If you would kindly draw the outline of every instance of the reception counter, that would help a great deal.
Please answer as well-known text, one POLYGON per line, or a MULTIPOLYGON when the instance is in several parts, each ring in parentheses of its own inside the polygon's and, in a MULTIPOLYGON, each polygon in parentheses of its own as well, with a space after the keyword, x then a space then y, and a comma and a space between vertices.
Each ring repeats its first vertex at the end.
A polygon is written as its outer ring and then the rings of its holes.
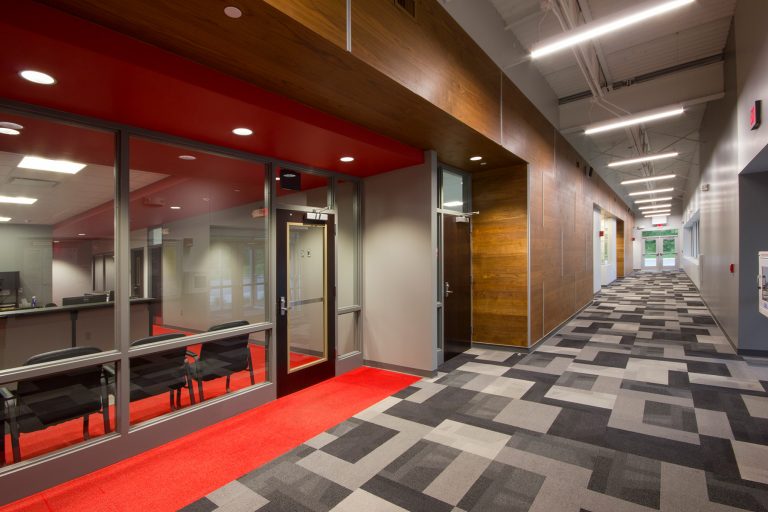
MULTIPOLYGON (((0 369, 21 366, 31 356, 49 351, 76 346, 94 346, 106 351, 115 348, 114 324, 114 302, 97 303, 66 306, 22 309, 0 312, 0 369)), ((131 299, 130 316, 130 337, 131 341, 151 335, 152 331, 153 306, 157 301, 151 298, 131 299)))

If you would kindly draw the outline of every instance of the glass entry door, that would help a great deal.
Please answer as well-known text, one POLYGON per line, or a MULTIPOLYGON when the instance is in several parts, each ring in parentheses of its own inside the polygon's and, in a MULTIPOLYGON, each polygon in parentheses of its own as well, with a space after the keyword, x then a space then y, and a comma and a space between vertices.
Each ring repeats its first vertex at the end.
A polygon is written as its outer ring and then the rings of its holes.
POLYGON ((666 237, 658 239, 661 245, 660 264, 662 269, 670 269, 677 268, 678 265, 677 260, 677 237, 666 237))
POLYGON ((277 299, 276 304, 277 326, 277 395, 283 396, 335 376, 335 293, 333 237, 334 215, 328 215, 325 221, 306 221, 307 212, 288 210, 277 210, 277 299))
POLYGON ((652 270, 673 269, 678 267, 677 254, 677 237, 649 237, 643 239, 643 255, 642 257, 644 270, 652 270))
POLYGON ((658 238, 643 238, 643 254, 642 258, 643 262, 642 266, 644 270, 658 270, 659 266, 658 263, 659 255, 658 238))

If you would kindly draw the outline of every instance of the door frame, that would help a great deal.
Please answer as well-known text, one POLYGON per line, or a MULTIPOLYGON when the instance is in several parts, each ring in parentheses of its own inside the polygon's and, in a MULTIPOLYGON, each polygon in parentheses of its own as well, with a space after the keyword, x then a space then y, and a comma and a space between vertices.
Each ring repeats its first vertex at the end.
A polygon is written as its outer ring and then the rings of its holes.
POLYGON ((274 381, 278 398, 333 377, 336 373, 336 318, 337 314, 336 299, 336 243, 335 214, 329 213, 326 221, 325 257, 325 281, 324 285, 326 298, 324 315, 326 324, 325 339, 326 361, 293 369, 289 369, 288 332, 288 311, 285 315, 281 309, 281 296, 288 300, 288 240, 287 231, 289 224, 299 222, 310 225, 304 221, 307 210, 280 207, 276 208, 275 221, 276 274, 273 300, 275 324, 275 376, 274 381), (294 214, 296 218, 291 219, 294 214))
MULTIPOLYGON (((444 311, 445 284, 444 267, 444 249, 443 216, 448 215, 458 217, 466 217, 470 219, 470 279, 472 274, 472 253, 471 218, 473 214, 471 210, 472 186, 472 175, 466 171, 438 162, 435 182, 436 186, 435 196, 437 200, 437 207, 435 211, 435 216, 437 236, 437 285, 436 296, 437 344, 436 349, 438 366, 445 362, 445 330, 444 311), (459 175, 464 179, 463 200, 465 207, 463 212, 442 208, 443 176, 443 170, 459 175)), ((473 315, 470 313, 470 332, 474 333, 473 315)), ((470 312, 474 311, 473 298, 470 290, 470 312)))
POLYGON ((659 271, 670 270, 679 268, 679 235, 668 235, 664 236, 659 236, 645 237, 641 238, 641 268, 645 271, 659 271), (672 239, 675 243, 675 265, 671 267, 663 265, 664 256, 663 247, 663 242, 667 239, 672 239), (651 267, 646 265, 646 260, 652 258, 646 258, 645 243, 649 240, 654 240, 656 244, 655 266, 651 267))

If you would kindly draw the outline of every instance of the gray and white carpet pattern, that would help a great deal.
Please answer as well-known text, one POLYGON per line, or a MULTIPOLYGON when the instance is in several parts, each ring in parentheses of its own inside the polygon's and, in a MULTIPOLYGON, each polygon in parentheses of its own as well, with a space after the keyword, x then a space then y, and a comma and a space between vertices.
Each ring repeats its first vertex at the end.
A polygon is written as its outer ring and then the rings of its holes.
POLYGON ((764 360, 740 358, 719 330, 690 280, 682 272, 632 275, 602 290, 593 304, 534 352, 523 356, 500 350, 473 349, 442 366, 437 377, 419 381, 264 466, 245 475, 185 508, 189 511, 448 511, 594 511, 768 511, 768 367, 764 360))

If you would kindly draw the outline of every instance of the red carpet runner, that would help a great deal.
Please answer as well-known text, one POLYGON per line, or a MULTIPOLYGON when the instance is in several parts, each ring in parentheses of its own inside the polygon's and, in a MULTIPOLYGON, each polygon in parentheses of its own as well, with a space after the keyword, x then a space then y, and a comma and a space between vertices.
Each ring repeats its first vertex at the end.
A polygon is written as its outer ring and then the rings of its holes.
POLYGON ((364 367, 262 406, 177 440, 85 476, 0 508, 0 512, 19 511, 32 512, 63 511, 169 511, 179 509, 249 471, 273 459, 390 395, 417 381, 418 377, 364 367))

